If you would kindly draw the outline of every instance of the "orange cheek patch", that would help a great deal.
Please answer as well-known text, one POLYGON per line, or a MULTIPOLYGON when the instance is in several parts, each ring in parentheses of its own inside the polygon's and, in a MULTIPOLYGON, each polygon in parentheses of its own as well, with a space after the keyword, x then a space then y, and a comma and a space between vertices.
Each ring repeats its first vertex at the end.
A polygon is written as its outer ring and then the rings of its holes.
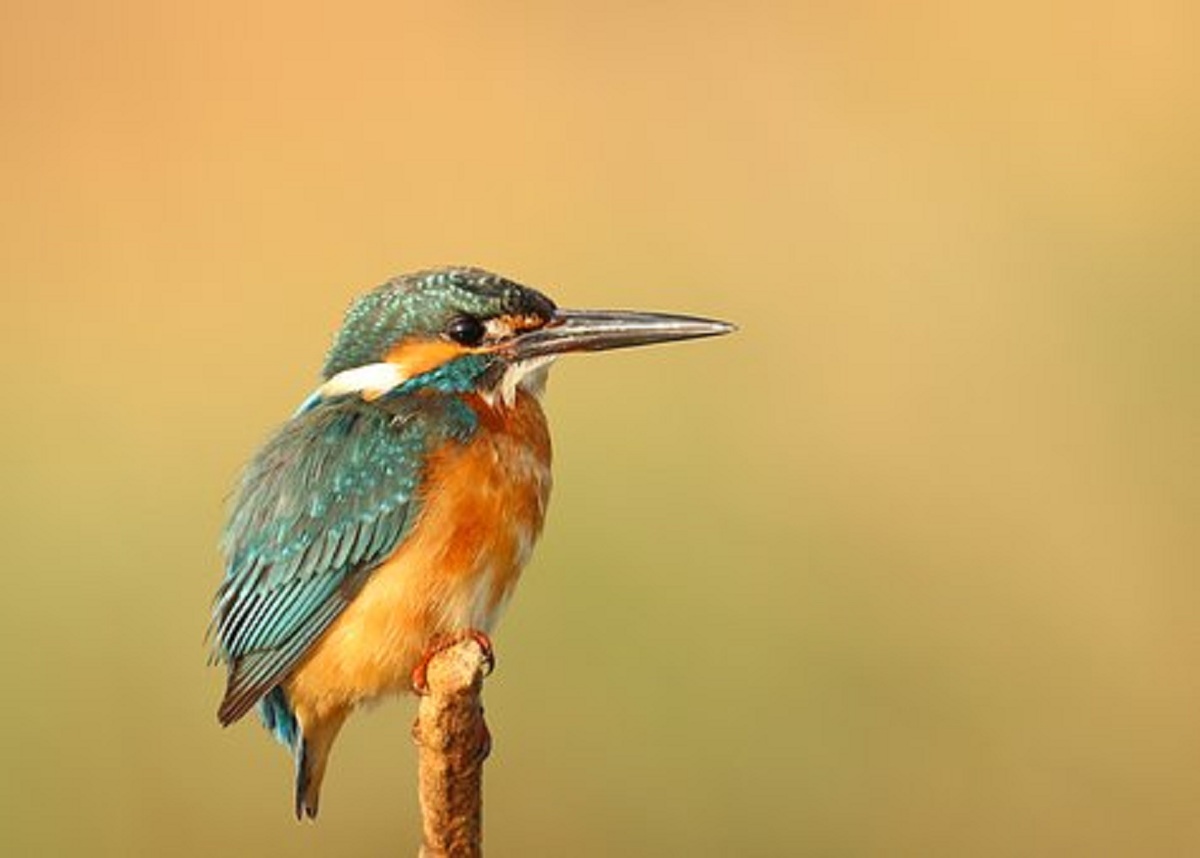
POLYGON ((403 378, 409 379, 425 373, 438 367, 457 357, 468 353, 472 350, 452 342, 440 339, 403 340, 387 353, 385 360, 397 366, 403 378))

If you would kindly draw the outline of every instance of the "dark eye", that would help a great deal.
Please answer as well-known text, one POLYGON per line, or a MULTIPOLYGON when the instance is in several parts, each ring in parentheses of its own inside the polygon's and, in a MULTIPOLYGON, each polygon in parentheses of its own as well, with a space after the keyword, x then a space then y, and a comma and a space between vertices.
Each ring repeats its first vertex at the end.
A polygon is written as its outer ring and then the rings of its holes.
POLYGON ((477 318, 467 315, 461 315, 454 318, 446 328, 446 335, 459 344, 466 346, 477 346, 482 342, 485 335, 484 325, 477 318))

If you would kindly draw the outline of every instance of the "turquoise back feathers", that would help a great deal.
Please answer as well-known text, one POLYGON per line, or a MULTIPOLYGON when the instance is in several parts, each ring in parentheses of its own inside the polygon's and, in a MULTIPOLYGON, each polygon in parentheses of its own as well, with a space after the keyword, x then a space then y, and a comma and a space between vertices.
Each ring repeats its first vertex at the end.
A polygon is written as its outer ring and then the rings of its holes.
POLYGON ((446 440, 468 438, 475 428, 475 415, 455 397, 393 397, 375 404, 350 397, 317 406, 284 425, 253 459, 242 479, 222 541, 228 564, 214 607, 217 657, 230 665, 227 691, 218 714, 224 724, 236 720, 277 684, 355 595, 369 573, 395 550, 415 518, 419 501, 415 496, 427 453, 446 440))

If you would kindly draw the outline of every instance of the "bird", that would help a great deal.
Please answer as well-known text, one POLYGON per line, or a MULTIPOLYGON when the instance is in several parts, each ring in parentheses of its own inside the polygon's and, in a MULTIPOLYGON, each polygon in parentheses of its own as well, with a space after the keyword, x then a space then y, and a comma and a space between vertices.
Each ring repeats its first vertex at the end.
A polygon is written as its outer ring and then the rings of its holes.
POLYGON ((212 604, 212 661, 225 665, 228 680, 216 715, 226 727, 256 708, 265 727, 294 755, 294 811, 298 819, 317 817, 321 784, 334 740, 351 712, 379 698, 421 689, 424 665, 438 649, 466 636, 476 637, 491 660, 490 635, 540 534, 551 489, 551 440, 541 401, 549 367, 558 356, 726 334, 736 329, 724 321, 661 313, 561 309, 543 293, 480 268, 447 266, 394 277, 352 302, 326 356, 319 385, 251 458, 235 488, 221 542, 225 570, 212 604))

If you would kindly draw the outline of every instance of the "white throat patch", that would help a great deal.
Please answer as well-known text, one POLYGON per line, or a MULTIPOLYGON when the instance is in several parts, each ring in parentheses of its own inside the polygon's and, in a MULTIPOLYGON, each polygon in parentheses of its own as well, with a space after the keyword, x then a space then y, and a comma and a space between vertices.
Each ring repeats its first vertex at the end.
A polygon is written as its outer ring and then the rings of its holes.
POLYGON ((483 395, 492 406, 498 400, 510 408, 515 402, 518 390, 523 389, 536 397, 540 397, 544 390, 550 368, 557 356, 549 355, 516 362, 508 366, 500 380, 492 391, 483 395))

